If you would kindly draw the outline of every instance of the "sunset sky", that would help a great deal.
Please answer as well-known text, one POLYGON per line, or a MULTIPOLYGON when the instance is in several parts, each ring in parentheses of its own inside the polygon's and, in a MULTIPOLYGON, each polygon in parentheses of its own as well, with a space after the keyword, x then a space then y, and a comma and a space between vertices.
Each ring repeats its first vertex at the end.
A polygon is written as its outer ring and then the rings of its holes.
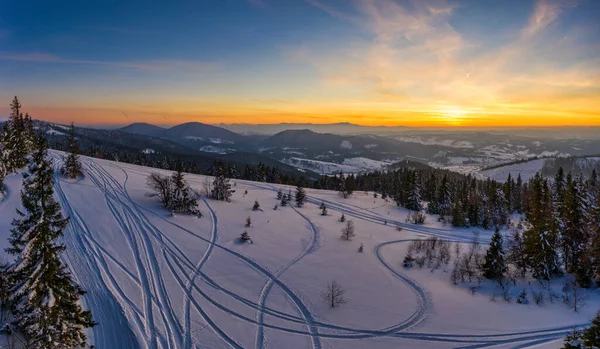
POLYGON ((349 122, 366 125, 443 126, 517 126, 600 125, 600 1, 596 0, 431 0, 207 0, 185 1, 0 1, 0 100, 0 118, 6 118, 11 97, 18 95, 25 109, 35 118, 75 124, 126 124, 137 121, 168 125, 192 121, 210 123, 349 122))

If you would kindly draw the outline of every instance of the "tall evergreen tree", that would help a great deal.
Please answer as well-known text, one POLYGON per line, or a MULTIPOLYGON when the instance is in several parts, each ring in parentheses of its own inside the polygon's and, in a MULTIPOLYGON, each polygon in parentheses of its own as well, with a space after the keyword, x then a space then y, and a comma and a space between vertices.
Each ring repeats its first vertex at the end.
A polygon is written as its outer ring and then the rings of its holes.
POLYGON ((8 124, 4 123, 2 128, 0 128, 0 199, 4 193, 4 187, 3 185, 5 177, 7 176, 11 169, 9 167, 8 160, 9 154, 7 144, 8 136, 9 138, 8 131, 8 124))
POLYGON ((28 133, 22 112, 20 111, 21 105, 16 96, 11 104, 11 110, 7 124, 10 131, 8 133, 8 138, 6 141, 6 146, 8 149, 8 165, 11 170, 19 169, 27 165, 27 157, 30 147, 27 139, 28 133))
POLYGON ((213 187, 211 195, 212 199, 223 201, 230 202, 233 191, 229 182, 229 178, 226 177, 225 173, 225 169, 220 166, 216 170, 215 178, 213 182, 213 187))
POLYGON ((16 256, 15 262, 8 269, 12 286, 10 299, 18 328, 23 332, 32 347, 46 349, 84 347, 86 342, 84 329, 94 325, 91 312, 83 310, 79 303, 79 298, 85 293, 74 281, 59 257, 65 246, 57 242, 68 222, 61 214, 59 205, 53 198, 53 169, 47 157, 47 141, 40 135, 36 140, 36 146, 29 168, 29 173, 24 175, 23 188, 21 195, 24 211, 17 210, 19 218, 14 220, 9 241, 11 245, 6 252, 16 256))
POLYGON ((436 198, 436 202, 437 212, 433 212, 441 215, 442 217, 451 215, 452 205, 452 199, 451 192, 450 183, 446 174, 445 173, 438 189, 436 198))
POLYGON ((62 171, 65 176, 72 179, 77 178, 82 175, 82 168, 81 164, 79 160, 79 156, 80 150, 79 145, 75 136, 75 130, 74 125, 72 122, 68 134, 68 155, 64 167, 62 171))
POLYGON ((418 211, 422 210, 421 194, 421 190, 419 180, 416 171, 411 171, 408 176, 408 194, 406 197, 406 203, 405 207, 410 210, 414 211, 418 211))
POLYGON ((523 235, 525 251, 529 266, 533 272, 533 276, 542 280, 548 280, 553 276, 560 273, 560 266, 559 259, 557 254, 558 240, 556 223, 553 214, 552 195, 547 181, 542 178, 538 173, 532 181, 530 200, 526 214, 529 224, 528 228, 523 235))
POLYGON ((505 256, 503 242, 503 238, 498 227, 495 232, 492 236, 490 245, 486 253, 485 260, 483 267, 484 277, 494 280, 498 280, 502 278, 504 274, 507 270, 507 266, 505 260, 505 256))
MULTIPOLYGON (((581 269, 591 267, 583 262, 584 253, 588 240, 588 233, 584 222, 585 216, 584 211, 587 207, 584 207, 584 201, 579 183, 569 174, 567 179, 562 197, 562 219, 561 223, 562 231, 562 242, 563 258, 565 269, 568 273, 576 273, 582 276, 590 273, 581 269)), ((589 285, 589 280, 583 280, 578 277, 578 282, 582 285, 589 285)))
POLYGON ((170 202, 170 209, 172 212, 181 213, 198 214, 197 201, 190 193, 190 189, 184 177, 183 170, 183 162, 178 161, 176 170, 171 177, 171 181, 173 189, 172 198, 170 202))
POLYGON ((304 189, 300 186, 299 185, 296 189, 295 199, 298 207, 302 207, 304 204, 306 200, 306 194, 304 189))
POLYGON ((507 249, 506 260, 514 265, 519 273, 520 277, 525 277, 527 270, 527 260, 525 252, 525 248, 522 234, 518 229, 514 229, 509 238, 507 245, 507 249))
POLYGON ((514 210, 518 213, 523 213, 522 197, 523 185, 522 179, 520 174, 519 174, 516 181, 515 185, 515 189, 513 191, 513 206, 514 210))

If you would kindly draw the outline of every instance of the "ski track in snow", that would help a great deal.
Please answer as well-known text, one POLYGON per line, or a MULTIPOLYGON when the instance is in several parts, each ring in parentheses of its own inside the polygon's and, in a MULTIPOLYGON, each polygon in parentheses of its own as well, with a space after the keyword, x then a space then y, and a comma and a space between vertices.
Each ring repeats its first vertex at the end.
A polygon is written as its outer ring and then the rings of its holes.
MULTIPOLYGON (((423 323, 434 307, 425 290, 386 262, 381 251, 387 246, 414 240, 408 239, 384 242, 374 246, 374 252, 382 265, 393 275, 408 286, 416 297, 416 310, 407 320, 381 330, 356 329, 315 321, 311 312, 296 293, 279 279, 283 273, 318 247, 318 230, 308 217, 293 208, 306 222, 311 234, 311 240, 300 254, 282 268, 272 273, 255 261, 218 243, 218 217, 205 199, 201 201, 208 209, 213 223, 209 240, 138 204, 127 193, 128 172, 118 166, 110 165, 121 170, 125 177, 122 184, 96 161, 91 159, 84 161, 85 173, 104 196, 106 205, 128 243, 137 269, 132 273, 100 244, 77 210, 71 206, 61 186, 62 179, 57 175, 55 182, 56 194, 66 215, 72 217, 64 237, 70 249, 79 253, 67 253, 74 274, 83 280, 82 285, 89 293, 84 299, 100 325, 93 329, 96 348, 195 348, 198 343, 193 342, 190 316, 193 308, 216 335, 227 345, 234 348, 243 348, 205 312, 202 306, 202 299, 232 317, 256 325, 255 347, 261 349, 266 346, 264 328, 306 336, 310 341, 313 349, 321 349, 321 338, 346 340, 371 338, 380 336, 437 342, 462 344, 464 348, 479 348, 515 344, 514 348, 524 348, 556 340, 571 331, 573 326, 539 330, 487 335, 435 334, 412 332, 408 330, 423 323), (202 271, 215 247, 241 261, 257 273, 268 278, 255 302, 221 286, 202 271), (193 263, 176 244, 149 220, 148 213, 208 244, 199 261, 193 263), (167 292, 160 261, 166 266, 184 293, 183 318, 178 318, 167 292), (128 298, 111 273, 109 264, 126 274, 141 291, 143 302, 141 307, 128 298), (296 315, 269 308, 266 303, 273 286, 280 288, 297 309, 296 315), (229 302, 218 302, 203 290, 198 282, 256 311, 256 317, 252 319, 235 311, 229 302), (285 327, 285 322, 306 325, 306 331, 285 327), (265 313, 277 320, 276 324, 264 323, 265 313), (318 333, 321 327, 335 332, 318 333), (92 260, 87 260, 82 256, 90 256, 92 260)), ((418 226, 389 219, 379 213, 347 203, 334 202, 308 196, 308 202, 315 204, 325 202, 329 208, 355 218, 377 224, 396 224, 409 231, 461 242, 471 241, 471 233, 418 226)), ((258 184, 246 184, 265 190, 278 191, 275 186, 258 184)), ((55 156, 55 167, 60 163, 59 156, 55 156)))

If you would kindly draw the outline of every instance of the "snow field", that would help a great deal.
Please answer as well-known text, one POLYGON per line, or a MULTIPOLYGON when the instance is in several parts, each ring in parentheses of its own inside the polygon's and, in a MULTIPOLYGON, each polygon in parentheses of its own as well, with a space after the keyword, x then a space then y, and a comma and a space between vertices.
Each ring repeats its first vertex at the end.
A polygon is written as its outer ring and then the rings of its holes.
MULTIPOLYGON (((591 307, 576 315, 564 306, 507 304, 502 301, 492 302, 483 294, 472 295, 463 288, 452 286, 446 272, 423 269, 403 269, 401 264, 410 240, 434 235, 457 241, 469 241, 472 230, 447 228, 430 216, 424 227, 403 223, 408 211, 359 191, 345 201, 334 192, 308 189, 309 202, 303 207, 272 207, 277 204, 276 191, 281 187, 285 194, 290 187, 234 180, 236 190, 231 203, 202 200, 198 205, 205 217, 172 216, 161 207, 157 200, 146 196, 146 177, 150 172, 171 173, 166 171, 83 157, 85 177, 77 181, 55 178, 56 197, 71 220, 64 237, 67 248, 64 258, 82 287, 89 292, 82 298, 100 324, 89 331, 97 348, 382 348, 525 347, 554 341, 575 325, 586 323, 595 309, 591 307), (338 308, 329 308, 319 295, 333 279, 346 289, 347 303, 338 308), (341 211, 356 224, 356 236, 350 241, 341 241, 341 211), (236 240, 245 229, 253 243, 240 243, 236 240), (328 206, 329 216, 322 216, 318 207, 323 201, 328 206), (259 200, 261 211, 251 211, 254 200, 259 200), (248 215, 252 220, 252 227, 244 227, 248 215), (364 254, 356 251, 361 242, 365 246, 364 254), (403 232, 396 231, 396 224, 402 224, 403 232)), ((20 175, 7 177, 8 195, 0 204, 0 246, 6 247, 11 221, 19 204, 20 175)), ((186 179, 194 190, 201 191, 204 176, 187 175, 186 179)), ((492 232, 481 232, 482 243, 487 243, 492 232)), ((63 154, 52 152, 57 167, 63 154)))

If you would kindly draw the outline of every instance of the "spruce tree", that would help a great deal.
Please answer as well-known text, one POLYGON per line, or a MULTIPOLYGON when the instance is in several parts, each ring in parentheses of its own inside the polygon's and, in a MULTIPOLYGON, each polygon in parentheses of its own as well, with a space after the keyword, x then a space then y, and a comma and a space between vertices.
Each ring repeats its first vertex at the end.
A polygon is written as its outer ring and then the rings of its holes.
POLYGON ((552 195, 547 180, 544 180, 538 173, 532 180, 530 198, 526 215, 529 226, 523 235, 525 249, 525 253, 529 266, 533 272, 533 276, 541 280, 550 280, 551 277, 560 273, 560 266, 557 251, 558 244, 557 227, 556 219, 553 215, 552 195))
POLYGON ((595 349, 600 348, 600 311, 592 321, 590 327, 585 329, 582 331, 575 331, 566 337, 562 349, 595 349))
POLYGON ((435 208, 435 212, 430 213, 440 214, 442 217, 451 215, 452 205, 452 200, 449 180, 446 175, 444 175, 441 182, 437 193, 435 205, 433 207, 435 208))
POLYGON ((8 149, 8 165, 11 171, 19 169, 27 165, 28 162, 27 157, 30 147, 27 139, 29 132, 26 126, 22 112, 20 111, 21 105, 16 96, 11 104, 11 111, 7 123, 9 131, 8 134, 8 138, 6 141, 6 146, 8 149))
POLYGON ((1 199, 4 193, 4 188, 3 184, 5 178, 11 170, 8 163, 8 158, 9 154, 7 144, 8 135, 9 131, 8 130, 7 123, 4 123, 2 128, 0 130, 0 197, 1 199))
POLYGON ((79 177, 82 173, 82 169, 78 154, 80 153, 80 148, 75 136, 75 130, 74 125, 72 122, 68 134, 68 154, 62 173, 68 178, 74 179, 79 177))
POLYGON ((169 209, 173 212, 177 213, 198 214, 199 212, 197 208, 197 201, 190 193, 190 189, 184 178, 183 169, 183 164, 180 160, 177 164, 177 170, 171 175, 171 182, 173 187, 172 196, 169 209))
POLYGON ((216 170, 215 178, 213 183, 213 187, 211 195, 212 199, 223 201, 230 202, 232 194, 235 191, 231 189, 231 184, 229 183, 229 179, 225 175, 225 169, 220 165, 216 170))
POLYGON ((503 243, 503 238, 501 234, 499 229, 497 228, 491 239, 490 245, 486 253, 483 269, 484 275, 487 279, 496 280, 502 279, 505 272, 506 274, 507 268, 505 258, 504 248, 503 243))
POLYGON ((298 186, 296 189, 296 193, 295 197, 296 203, 298 207, 302 207, 306 200, 306 195, 305 191, 302 187, 298 186))
MULTIPOLYGON (((590 235, 590 240, 588 254, 589 254, 592 270, 598 286, 600 288, 600 195, 596 195, 595 200, 590 205, 588 209, 587 218, 590 235)), ((598 185, 600 188, 600 183, 598 185)))
POLYGON ((452 215, 452 225, 455 227, 466 227, 468 226, 463 205, 462 200, 456 200, 453 206, 452 215))
POLYGON ((527 269, 527 261, 525 252, 525 248, 522 235, 520 231, 515 228, 508 239, 507 248, 507 252, 506 257, 507 261, 513 264, 516 268, 518 272, 520 277, 525 277, 527 269))
MULTIPOLYGON (((568 273, 574 273, 583 272, 577 269, 584 267, 581 259, 583 255, 588 239, 587 231, 584 222, 585 215, 583 210, 585 209, 581 189, 576 181, 572 177, 569 173, 562 195, 562 218, 561 222, 562 232, 562 252, 565 268, 568 273)), ((589 281, 578 280, 581 285, 587 285, 589 281)))
POLYGON ((414 211, 418 211, 422 210, 421 196, 420 193, 421 190, 418 177, 416 171, 410 171, 413 173, 408 175, 408 194, 406 198, 406 203, 405 207, 410 210, 414 211))
POLYGON ((516 181, 515 188, 513 191, 513 207, 516 212, 520 214, 523 213, 522 197, 523 185, 522 179, 520 174, 519 174, 516 181))
POLYGON ((91 312, 83 310, 79 303, 79 298, 85 293, 73 280, 66 266, 62 264, 59 254, 66 248, 57 242, 69 220, 61 215, 60 206, 53 198, 53 169, 47 157, 47 141, 40 135, 36 140, 36 148, 32 156, 28 174, 24 174, 23 188, 21 195, 23 211, 17 210, 19 218, 14 220, 9 241, 11 245, 6 251, 15 256, 15 261, 8 269, 10 281, 12 285, 10 299, 17 326, 33 347, 46 349, 84 347, 86 343, 84 329, 94 325, 91 312))

